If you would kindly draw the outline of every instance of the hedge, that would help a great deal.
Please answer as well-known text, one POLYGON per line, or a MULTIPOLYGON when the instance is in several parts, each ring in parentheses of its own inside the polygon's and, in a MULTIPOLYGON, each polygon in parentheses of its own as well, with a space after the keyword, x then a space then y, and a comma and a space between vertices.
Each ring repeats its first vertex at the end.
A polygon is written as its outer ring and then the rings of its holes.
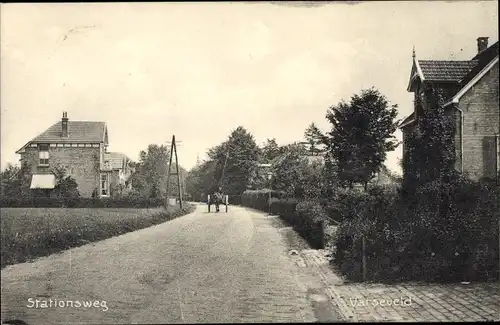
POLYGON ((266 189, 261 190, 248 190, 244 192, 241 196, 241 205, 263 211, 269 211, 269 195, 271 195, 271 198, 278 199, 282 198, 284 194, 282 192, 266 189))
POLYGON ((498 185, 491 183, 458 180, 452 183, 432 182, 417 188, 413 195, 406 195, 393 189, 377 187, 372 189, 367 193, 352 191, 341 192, 336 195, 337 205, 335 212, 342 221, 337 236, 336 262, 343 274, 352 280, 361 280, 362 238, 365 237, 368 280, 384 281, 407 280, 415 280, 444 282, 494 280, 499 279, 499 239, 500 191, 498 185))
POLYGON ((56 207, 79 208, 147 208, 160 207, 165 205, 165 200, 161 198, 149 199, 133 197, 123 198, 84 198, 80 197, 76 198, 58 198, 36 197, 0 197, 0 207, 33 208, 47 208, 56 207))
POLYGON ((324 238, 324 231, 325 221, 327 220, 327 216, 321 203, 316 201, 302 201, 296 205, 296 219, 293 223, 296 227, 297 231, 311 244, 313 248, 319 249, 323 249, 325 245, 324 238))
POLYGON ((321 203, 316 201, 304 201, 300 202, 292 198, 284 198, 284 192, 265 190, 250 190, 244 192, 242 196, 242 205, 262 211, 269 212, 269 208, 271 214, 279 215, 284 221, 293 226, 295 230, 315 248, 324 248, 324 228, 323 221, 326 220, 327 216, 321 203), (271 193, 270 207, 269 204, 269 195, 271 193))

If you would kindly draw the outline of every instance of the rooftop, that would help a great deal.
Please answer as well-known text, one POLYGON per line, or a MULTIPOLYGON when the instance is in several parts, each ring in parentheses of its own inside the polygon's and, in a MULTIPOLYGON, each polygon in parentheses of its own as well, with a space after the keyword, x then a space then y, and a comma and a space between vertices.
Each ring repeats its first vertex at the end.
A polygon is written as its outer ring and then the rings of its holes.
POLYGON ((83 121, 68 121, 68 137, 62 137, 61 126, 61 122, 57 122, 42 133, 31 140, 31 142, 99 142, 103 142, 106 126, 105 122, 83 121))
POLYGON ((121 153, 115 152, 108 152, 104 153, 104 159, 105 161, 109 161, 110 167, 113 169, 122 169, 127 162, 127 160, 130 160, 127 156, 121 153))
POLYGON ((463 78, 478 64, 478 60, 458 61, 436 60, 418 60, 423 75, 426 80, 431 81, 459 82, 463 78))

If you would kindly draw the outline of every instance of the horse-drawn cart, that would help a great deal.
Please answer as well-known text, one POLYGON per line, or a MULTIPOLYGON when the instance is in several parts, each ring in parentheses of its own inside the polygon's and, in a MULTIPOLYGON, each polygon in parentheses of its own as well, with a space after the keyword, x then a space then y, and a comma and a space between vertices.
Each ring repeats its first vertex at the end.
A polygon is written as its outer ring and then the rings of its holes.
POLYGON ((228 211, 228 207, 229 203, 228 196, 217 192, 207 196, 208 213, 209 212, 210 212, 211 205, 215 205, 216 209, 216 213, 220 211, 220 205, 225 205, 225 210, 226 214, 228 211))

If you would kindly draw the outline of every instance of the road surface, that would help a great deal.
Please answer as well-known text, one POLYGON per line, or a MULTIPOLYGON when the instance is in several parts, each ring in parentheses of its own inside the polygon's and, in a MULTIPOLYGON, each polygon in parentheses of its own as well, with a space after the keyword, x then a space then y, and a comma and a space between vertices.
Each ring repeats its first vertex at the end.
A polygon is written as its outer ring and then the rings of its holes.
POLYGON ((229 212, 207 213, 206 205, 198 205, 194 213, 162 224, 72 249, 28 263, 10 266, 1 271, 1 319, 21 319, 31 324, 184 323, 267 322, 295 322, 338 321, 334 306, 324 298, 320 278, 300 262, 300 257, 289 254, 292 245, 286 234, 297 236, 278 219, 250 209, 230 205, 229 212))

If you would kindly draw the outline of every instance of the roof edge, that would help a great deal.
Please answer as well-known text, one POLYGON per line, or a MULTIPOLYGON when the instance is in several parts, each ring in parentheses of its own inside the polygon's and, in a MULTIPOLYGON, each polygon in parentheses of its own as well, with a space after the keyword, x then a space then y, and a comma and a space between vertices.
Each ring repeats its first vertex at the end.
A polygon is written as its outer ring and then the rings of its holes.
POLYGON ((492 69, 495 64, 499 62, 499 57, 498 55, 490 62, 460 90, 457 93, 450 101, 444 104, 445 107, 448 106, 453 103, 455 104, 459 103, 460 98, 472 88, 488 71, 492 69))
POLYGON ((412 119, 408 121, 400 124, 398 128, 401 129, 412 124, 416 122, 416 119, 412 119))
POLYGON ((407 89, 408 92, 412 91, 411 90, 411 86, 416 76, 413 73, 413 69, 414 67, 416 71, 422 82, 426 81, 422 71, 417 59, 415 58, 413 58, 413 64, 409 82, 407 89))
POLYGON ((32 141, 30 141, 28 142, 21 147, 21 148, 14 152, 17 154, 20 154, 22 150, 23 150, 30 144, 31 144, 32 141))

